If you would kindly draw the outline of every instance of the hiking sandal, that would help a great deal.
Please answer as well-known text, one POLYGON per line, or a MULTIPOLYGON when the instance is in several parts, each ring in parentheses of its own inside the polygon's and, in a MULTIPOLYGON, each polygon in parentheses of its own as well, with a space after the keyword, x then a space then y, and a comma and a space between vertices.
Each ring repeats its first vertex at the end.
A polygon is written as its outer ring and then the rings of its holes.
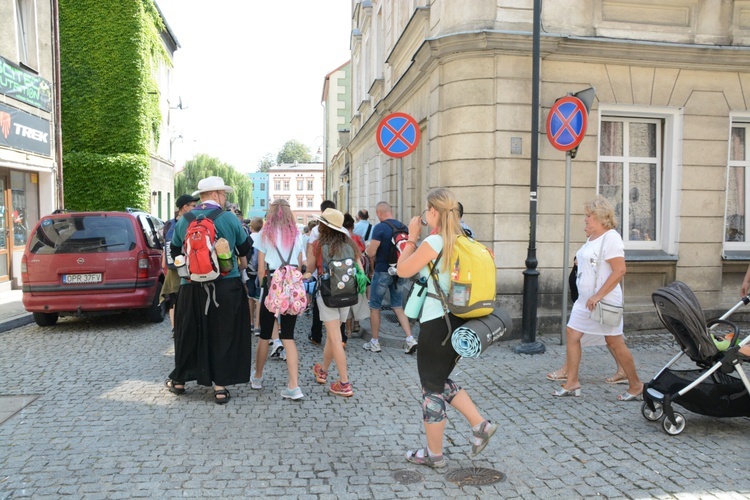
POLYGON ((181 395, 185 393, 184 383, 175 381, 171 379, 166 379, 165 385, 170 392, 177 395, 181 395), (176 387, 180 385, 183 387, 176 387))
POLYGON ((226 388, 221 390, 215 390, 213 395, 215 403, 221 405, 225 404, 229 401, 231 397, 229 392, 226 388), (224 397, 218 397, 222 395, 224 397))

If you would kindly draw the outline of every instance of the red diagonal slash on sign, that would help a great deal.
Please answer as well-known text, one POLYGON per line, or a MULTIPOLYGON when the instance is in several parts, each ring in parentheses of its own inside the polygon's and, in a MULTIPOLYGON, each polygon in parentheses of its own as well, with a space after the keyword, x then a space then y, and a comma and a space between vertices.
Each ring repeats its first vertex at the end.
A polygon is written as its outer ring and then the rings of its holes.
POLYGON ((563 132, 567 130, 574 139, 578 139, 581 134, 576 133, 576 131, 571 127, 570 123, 581 111, 580 109, 576 109, 575 112, 571 113, 567 119, 565 117, 560 111, 559 107, 553 112, 562 123, 562 124, 557 132, 553 137, 556 141, 563 132))
POLYGON ((412 146, 412 143, 407 140, 402 134, 411 124, 409 121, 405 121, 404 125, 397 131, 387 122, 384 123, 384 126, 394 134, 394 136, 385 147, 386 149, 390 149, 390 146, 399 139, 403 142, 408 146, 412 146))

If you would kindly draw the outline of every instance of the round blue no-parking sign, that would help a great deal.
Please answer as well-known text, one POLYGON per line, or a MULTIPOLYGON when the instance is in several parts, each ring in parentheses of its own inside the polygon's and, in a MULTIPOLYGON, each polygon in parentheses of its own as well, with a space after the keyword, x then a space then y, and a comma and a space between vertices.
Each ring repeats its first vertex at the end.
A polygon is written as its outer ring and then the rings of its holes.
POLYGON ((409 115, 404 113, 392 113, 384 118, 378 126, 376 139, 379 147, 383 152, 389 156, 396 158, 400 158, 408 155, 414 151, 419 143, 420 135, 420 129, 415 119, 409 115))
POLYGON ((584 138, 587 126, 587 111, 583 102, 575 96, 568 96, 560 99, 553 105, 548 115, 546 125, 547 136, 552 146, 561 151, 569 151, 577 147, 584 138))

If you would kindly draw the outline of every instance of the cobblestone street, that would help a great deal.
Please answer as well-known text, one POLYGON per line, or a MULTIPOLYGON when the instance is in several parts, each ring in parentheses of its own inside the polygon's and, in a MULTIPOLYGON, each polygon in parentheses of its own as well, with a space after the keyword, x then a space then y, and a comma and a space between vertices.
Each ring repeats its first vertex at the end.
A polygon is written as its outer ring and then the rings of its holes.
MULTIPOLYGON (((619 403, 614 399, 626 386, 609 386, 602 381, 615 370, 609 353, 602 347, 585 349, 582 364, 582 398, 552 398, 554 386, 543 375, 561 365, 565 351, 556 338, 543 337, 548 352, 534 356, 515 355, 512 349, 519 341, 500 342, 476 360, 462 360, 453 378, 469 392, 484 415, 502 425, 483 454, 471 459, 470 426, 452 409, 446 431, 447 471, 478 466, 506 474, 504 481, 479 487, 449 482, 447 473, 406 463, 404 451, 425 445, 415 358, 402 352, 394 326, 384 320, 383 351, 378 354, 362 350, 362 338, 351 338, 347 353, 354 398, 330 396, 313 378, 310 367, 322 358, 322 347, 308 343, 309 316, 298 321, 297 342, 300 349, 300 385, 306 397, 298 402, 279 397, 287 379, 283 362, 271 360, 266 366, 263 391, 252 391, 249 385, 229 387, 233 399, 224 407, 213 403, 210 389, 188 383, 186 396, 173 396, 163 385, 174 359, 168 323, 147 325, 128 315, 86 319, 64 318, 56 327, 44 329, 33 324, 0 333, 0 397, 27 396, 24 408, 0 423, 0 499, 24 497, 124 498, 128 497, 317 498, 663 498, 750 498, 750 418, 716 419, 685 412, 688 426, 680 436, 669 436, 641 415, 639 403, 619 403)), ((634 334, 628 339, 642 379, 649 380, 678 351, 669 334, 634 334)))

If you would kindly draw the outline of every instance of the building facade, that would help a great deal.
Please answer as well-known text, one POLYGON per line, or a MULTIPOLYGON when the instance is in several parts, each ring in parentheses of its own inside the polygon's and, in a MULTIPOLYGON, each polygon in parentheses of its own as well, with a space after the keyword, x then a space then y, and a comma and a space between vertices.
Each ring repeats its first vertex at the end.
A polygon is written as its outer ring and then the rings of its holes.
POLYGON ((30 231, 42 215, 50 213, 62 205, 59 201, 62 195, 59 144, 59 116, 57 59, 55 55, 58 45, 55 27, 52 22, 55 17, 56 1, 26 0, 0 0, 0 289, 21 288, 21 261, 24 247, 30 231))
POLYGON ((264 218, 268 209, 269 191, 268 186, 269 174, 266 172, 255 172, 248 174, 253 186, 252 195, 252 204, 249 212, 248 217, 259 217, 264 218))
POLYGON ((349 135, 349 124, 351 120, 351 62, 347 61, 346 63, 327 74, 324 80, 322 99, 325 110, 325 141, 326 149, 325 162, 327 175, 326 197, 335 201, 337 205, 344 212, 352 210, 349 204, 349 160, 348 151, 342 147, 342 142, 347 143, 349 135))
POLYGON ((531 193, 533 0, 452 2, 444 0, 374 0, 352 2, 352 116, 350 126, 350 196, 354 206, 372 209, 379 200, 389 200, 401 221, 421 212, 428 190, 441 185, 452 189, 465 207, 465 219, 478 237, 495 251, 499 301, 517 317, 521 315, 525 263, 530 245, 530 201, 536 203, 536 256, 538 260, 540 314, 547 310, 559 320, 563 287, 565 154, 550 146, 543 123, 556 99, 592 87, 596 90, 584 139, 573 162, 570 243, 571 257, 584 241, 582 204, 600 192, 615 204, 625 246, 628 271, 624 284, 628 326, 657 322, 650 293, 675 279, 691 286, 705 309, 723 310, 738 300, 741 280, 750 260, 745 197, 750 179, 746 141, 750 127, 750 19, 747 15, 750 1, 644 0, 582 0, 573 8, 566 0, 544 0, 541 14, 538 188, 531 193), (414 153, 402 159, 392 159, 379 152, 375 137, 379 120, 393 112, 406 112, 419 122, 422 140, 414 153))
POLYGON ((270 203, 279 198, 285 199, 289 203, 297 224, 306 225, 311 221, 316 220, 315 216, 320 214, 320 205, 324 199, 326 182, 325 168, 323 162, 301 163, 290 164, 284 163, 270 168, 268 174, 268 198, 270 203))

